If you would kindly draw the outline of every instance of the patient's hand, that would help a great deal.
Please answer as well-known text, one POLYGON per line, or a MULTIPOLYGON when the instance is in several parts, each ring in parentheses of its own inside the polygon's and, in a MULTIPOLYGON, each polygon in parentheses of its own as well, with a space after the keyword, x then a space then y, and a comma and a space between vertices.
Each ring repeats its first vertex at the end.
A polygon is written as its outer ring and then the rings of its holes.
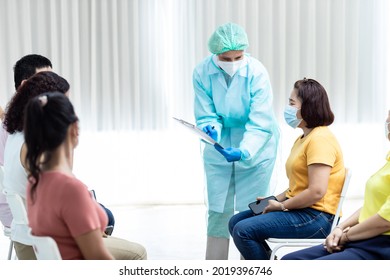
POLYGON ((281 209, 281 202, 280 202, 276 200, 270 200, 269 199, 268 204, 264 209, 263 214, 270 212, 276 211, 280 211, 281 209))

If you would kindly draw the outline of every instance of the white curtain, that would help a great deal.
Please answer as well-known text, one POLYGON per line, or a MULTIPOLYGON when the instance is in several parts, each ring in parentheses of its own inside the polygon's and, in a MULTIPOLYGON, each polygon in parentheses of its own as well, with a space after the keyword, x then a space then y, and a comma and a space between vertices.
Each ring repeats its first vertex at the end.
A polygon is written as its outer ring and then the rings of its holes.
POLYGON ((19 58, 30 53, 42 54, 52 60, 54 71, 66 78, 71 84, 71 97, 81 121, 82 136, 75 169, 86 183, 99 191, 99 197, 115 197, 108 203, 197 202, 203 199, 202 186, 202 172, 197 139, 180 130, 172 120, 172 115, 193 121, 192 69, 208 54, 207 43, 209 37, 218 25, 231 21, 242 25, 247 31, 250 45, 248 52, 263 62, 269 72, 274 91, 274 107, 282 129, 282 158, 278 167, 279 175, 284 175, 284 159, 297 132, 285 127, 282 113, 294 82, 304 77, 316 78, 327 89, 336 118, 335 129, 345 153, 346 164, 355 170, 352 180, 358 183, 355 194, 362 195, 365 181, 383 159, 382 151, 377 153, 367 146, 384 148, 383 122, 390 105, 390 1, 385 0, 75 0, 0 0, 0 104, 3 108, 14 93, 12 67, 19 58), (95 132, 108 132, 96 137, 95 132))
POLYGON ((0 0, 0 7, 0 104, 4 107, 13 93, 12 68, 17 59, 28 53, 39 53, 49 57, 53 61, 54 70, 69 80, 72 87, 72 99, 78 111, 85 129, 94 131, 119 130, 161 130, 170 127, 172 114, 192 119, 192 91, 191 76, 193 67, 208 53, 207 40, 217 26, 230 20, 242 25, 248 33, 250 44, 248 51, 263 62, 270 72, 275 96, 275 109, 279 118, 294 81, 305 76, 318 79, 328 91, 338 122, 373 122, 383 120, 383 114, 390 105, 389 82, 389 59, 390 9, 389 1, 381 0, 151 0, 0 0))

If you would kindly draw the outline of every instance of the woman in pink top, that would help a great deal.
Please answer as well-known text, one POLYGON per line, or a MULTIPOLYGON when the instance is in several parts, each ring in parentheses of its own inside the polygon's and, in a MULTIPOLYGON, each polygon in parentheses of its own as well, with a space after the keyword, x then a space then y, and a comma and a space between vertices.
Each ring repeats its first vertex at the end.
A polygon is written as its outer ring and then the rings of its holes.
POLYGON ((64 94, 57 92, 43 94, 29 101, 26 109, 24 129, 27 149, 26 164, 29 171, 28 177, 29 181, 27 192, 27 204, 29 224, 34 235, 53 237, 57 243, 63 259, 115 259, 104 244, 102 236, 107 222, 107 216, 102 208, 91 196, 86 186, 72 174, 73 158, 73 150, 78 144, 79 129, 78 124, 78 119, 69 100, 64 94))

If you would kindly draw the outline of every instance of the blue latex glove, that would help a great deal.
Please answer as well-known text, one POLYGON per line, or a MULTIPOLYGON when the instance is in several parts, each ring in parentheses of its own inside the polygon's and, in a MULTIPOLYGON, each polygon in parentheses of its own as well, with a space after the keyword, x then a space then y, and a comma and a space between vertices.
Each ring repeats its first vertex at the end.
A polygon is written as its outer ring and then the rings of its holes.
POLYGON ((216 141, 217 141, 218 136, 218 132, 210 125, 208 125, 203 128, 203 131, 213 139, 216 141))
POLYGON ((231 147, 223 149, 220 145, 214 145, 215 149, 223 155, 229 163, 230 162, 238 161, 240 160, 242 155, 242 151, 240 149, 231 147))

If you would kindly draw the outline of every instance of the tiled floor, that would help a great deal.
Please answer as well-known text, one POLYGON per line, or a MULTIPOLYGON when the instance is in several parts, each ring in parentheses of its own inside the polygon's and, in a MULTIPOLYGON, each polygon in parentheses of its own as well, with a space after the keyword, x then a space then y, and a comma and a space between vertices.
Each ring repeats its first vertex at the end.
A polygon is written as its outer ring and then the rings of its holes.
MULTIPOLYGON (((144 206, 109 206, 116 218, 116 225, 113 235, 119 237, 138 242, 144 245, 148 252, 148 258, 152 260, 204 260, 206 241, 205 206, 200 204, 190 204, 188 205, 166 205, 144 206)), ((362 201, 353 199, 346 199, 344 210, 344 217, 348 217, 353 212, 361 205, 362 201)), ((8 250, 9 240, 1 234, 0 237, 0 259, 6 259, 8 250)), ((231 241, 229 259, 234 260, 239 260, 239 253, 231 241)), ((281 253, 286 252, 281 249, 281 253)))

